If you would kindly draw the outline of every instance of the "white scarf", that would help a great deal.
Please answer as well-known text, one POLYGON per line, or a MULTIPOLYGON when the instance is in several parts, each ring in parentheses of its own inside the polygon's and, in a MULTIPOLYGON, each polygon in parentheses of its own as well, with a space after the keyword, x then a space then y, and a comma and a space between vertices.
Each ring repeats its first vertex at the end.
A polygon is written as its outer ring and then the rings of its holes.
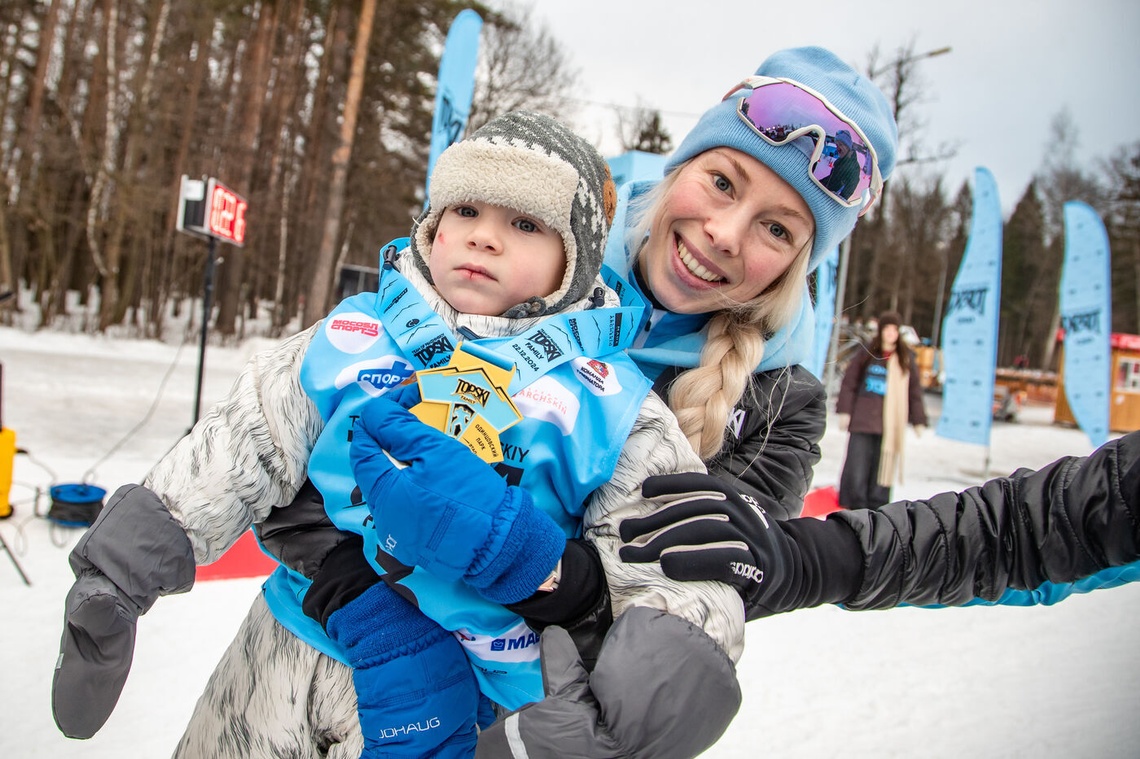
POLYGON ((903 483, 903 448, 906 426, 909 414, 909 374, 901 367, 896 349, 889 358, 887 364, 887 386, 883 404, 883 432, 879 470, 877 477, 879 485, 890 488, 894 483, 897 472, 899 482, 903 483))

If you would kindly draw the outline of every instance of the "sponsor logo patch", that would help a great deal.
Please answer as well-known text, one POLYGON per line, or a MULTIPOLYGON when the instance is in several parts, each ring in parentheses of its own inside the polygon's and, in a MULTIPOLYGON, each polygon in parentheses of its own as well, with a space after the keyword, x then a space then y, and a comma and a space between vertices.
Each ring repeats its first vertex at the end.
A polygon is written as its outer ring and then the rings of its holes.
POLYGON ((433 368, 445 364, 454 350, 454 346, 446 335, 439 335, 426 343, 414 352, 415 357, 426 367, 433 368))
POLYGON ((519 623, 497 635, 486 635, 476 634, 464 629, 464 635, 459 638, 461 645, 479 659, 486 663, 499 662, 522 662, 537 661, 539 657, 539 635, 523 622, 519 623))
POLYGON ((571 360, 575 375, 590 392, 597 396, 605 396, 619 394, 623 388, 612 366, 600 360, 582 357, 571 360))
POLYGON ((441 720, 437 717, 430 717, 419 721, 397 726, 381 728, 378 738, 382 740, 391 739, 416 733, 420 733, 441 727, 441 720))
POLYGON ((378 397, 390 389, 403 383, 414 374, 412 367, 400 356, 388 355, 355 363, 341 370, 335 381, 335 388, 342 389, 356 382, 370 397, 378 397))
POLYGON ((372 346, 383 332, 383 328, 379 320, 360 312, 351 312, 333 316, 327 319, 324 324, 325 335, 333 347, 345 353, 354 354, 360 353, 372 346))
POLYGON ((580 410, 580 403, 571 391, 549 376, 543 376, 511 397, 519 411, 525 418, 548 422, 557 426, 564 436, 573 433, 580 410))
POLYGON ((763 581, 764 575, 763 571, 756 566, 741 562, 731 562, 730 566, 734 575, 746 578, 759 585, 763 581))

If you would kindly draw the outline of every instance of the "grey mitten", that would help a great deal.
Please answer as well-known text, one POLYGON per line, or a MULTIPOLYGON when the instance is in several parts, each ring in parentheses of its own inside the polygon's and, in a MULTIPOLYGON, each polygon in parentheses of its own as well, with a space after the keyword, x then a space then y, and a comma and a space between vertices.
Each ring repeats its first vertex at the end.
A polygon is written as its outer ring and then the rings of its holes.
POLYGON ((69 738, 89 738, 102 727, 117 703, 132 662, 137 617, 149 610, 159 595, 184 592, 194 584, 195 560, 189 539, 155 493, 141 486, 128 484, 117 491, 70 554, 70 563, 77 579, 67 595, 64 628, 52 686, 52 710, 58 728, 69 738))
POLYGON ((505 717, 480 734, 475 759, 515 758, 544 759, 687 759, 697 756, 720 738, 741 705, 741 694, 732 662, 703 630, 680 618, 654 609, 635 607, 626 611, 615 623, 605 638, 595 669, 588 674, 568 633, 559 627, 548 627, 540 639, 545 698, 505 717))

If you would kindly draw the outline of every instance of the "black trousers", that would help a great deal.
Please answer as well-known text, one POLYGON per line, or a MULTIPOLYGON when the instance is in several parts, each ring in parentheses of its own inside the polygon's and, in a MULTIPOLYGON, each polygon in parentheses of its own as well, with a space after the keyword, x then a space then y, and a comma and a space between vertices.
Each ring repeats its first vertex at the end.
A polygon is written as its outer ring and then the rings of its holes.
POLYGON ((877 508, 891 501, 890 488, 879 485, 877 479, 881 453, 882 435, 867 433, 851 433, 849 437, 847 451, 840 478, 839 495, 839 505, 846 509, 869 508, 877 508))

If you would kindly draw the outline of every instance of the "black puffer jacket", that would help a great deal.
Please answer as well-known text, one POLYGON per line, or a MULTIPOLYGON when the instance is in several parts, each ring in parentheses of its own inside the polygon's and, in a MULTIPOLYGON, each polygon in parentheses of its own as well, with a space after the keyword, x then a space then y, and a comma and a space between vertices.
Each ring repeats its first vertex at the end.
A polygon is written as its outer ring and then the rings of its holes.
MULTIPOLYGON (((821 458, 819 444, 826 427, 826 395, 821 383, 802 365, 753 374, 749 388, 736 406, 730 419, 725 448, 707 465, 709 473, 756 498, 769 514, 783 520, 798 517, 802 513, 804 497, 811 485, 814 467, 821 458)), ((663 373, 654 384, 654 390, 665 399, 669 385, 683 369, 673 369, 663 373)))
POLYGON ((878 609, 902 605, 962 605, 979 598, 994 602, 1008 590, 1033 590, 1045 583, 1073 583, 1108 569, 1140 562, 1140 431, 1106 444, 1088 457, 1065 457, 1037 471, 1022 470, 959 493, 944 493, 922 501, 898 501, 874 510, 840 511, 822 521, 800 518, 784 525, 800 549, 803 578, 797 598, 784 601, 781 611, 827 603, 842 603, 852 609, 878 609))

